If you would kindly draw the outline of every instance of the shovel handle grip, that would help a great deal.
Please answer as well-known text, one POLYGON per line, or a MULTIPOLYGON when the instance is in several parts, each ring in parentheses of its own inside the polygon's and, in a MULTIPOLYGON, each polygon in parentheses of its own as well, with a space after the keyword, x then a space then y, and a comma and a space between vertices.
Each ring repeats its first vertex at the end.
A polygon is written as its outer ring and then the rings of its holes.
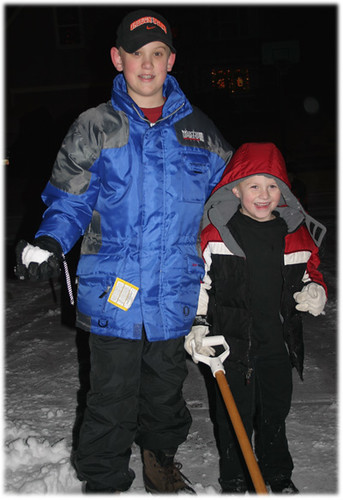
POLYGON ((221 371, 225 372, 223 365, 224 361, 230 353, 230 349, 224 337, 220 335, 218 336, 207 336, 202 339, 202 346, 215 346, 222 345, 225 349, 223 353, 216 357, 208 356, 203 355, 197 352, 195 346, 195 342, 193 339, 191 342, 192 354, 193 358, 206 364, 210 367, 214 376, 217 371, 221 371))

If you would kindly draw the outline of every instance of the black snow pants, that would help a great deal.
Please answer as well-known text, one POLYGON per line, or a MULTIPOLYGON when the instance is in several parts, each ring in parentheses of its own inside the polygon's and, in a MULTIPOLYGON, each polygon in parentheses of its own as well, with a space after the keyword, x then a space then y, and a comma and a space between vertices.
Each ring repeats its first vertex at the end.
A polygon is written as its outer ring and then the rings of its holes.
POLYGON ((90 376, 90 389, 87 399, 87 407, 81 428, 78 448, 75 454, 74 462, 80 479, 85 480, 93 490, 105 490, 110 488, 121 491, 129 490, 135 475, 129 468, 132 443, 136 442, 141 448, 154 450, 165 449, 172 449, 176 451, 178 446, 186 440, 191 423, 191 416, 182 395, 182 386, 187 375, 186 354, 184 347, 184 338, 153 342, 147 341, 144 330, 142 340, 131 340, 90 334, 91 371, 90 376))
MULTIPOLYGON (((285 421, 290 409, 292 393, 292 370, 288 354, 286 353, 263 358, 255 357, 254 362, 254 370, 251 378, 248 383, 242 373, 230 368, 230 364, 225 365, 226 375, 231 391, 250 441, 254 435, 254 444, 255 452, 264 480, 270 484, 276 483, 280 480, 292 478, 293 462, 288 447, 285 421)), ((224 491, 236 485, 245 484, 248 489, 253 489, 250 477, 237 439, 221 395, 216 385, 215 427, 220 457, 220 476, 219 481, 224 491)))

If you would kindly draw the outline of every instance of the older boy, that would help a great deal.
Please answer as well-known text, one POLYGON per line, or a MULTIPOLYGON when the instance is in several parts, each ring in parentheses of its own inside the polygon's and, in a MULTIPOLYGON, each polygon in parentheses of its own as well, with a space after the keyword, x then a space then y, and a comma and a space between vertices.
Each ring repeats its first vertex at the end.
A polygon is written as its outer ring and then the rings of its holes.
MULTIPOLYGON (((294 493, 298 491, 291 479, 293 463, 288 447, 285 428, 285 421, 291 405, 292 385, 292 366, 296 367, 302 379, 304 351, 300 310, 317 316, 324 310, 327 290, 319 266, 318 248, 325 233, 325 228, 306 213, 291 191, 284 160, 279 150, 272 143, 247 143, 239 147, 205 207, 204 228, 201 234, 201 247, 206 273, 202 284, 196 321, 197 325, 186 338, 185 348, 191 354, 190 341, 194 339, 198 350, 206 355, 214 354, 211 347, 202 347, 202 338, 209 333, 224 335, 230 347, 230 355, 224 363, 227 378, 249 438, 255 433, 255 449, 262 474, 273 493, 294 493)), ((252 486, 221 396, 216 392, 215 425, 217 431, 220 460, 220 484, 224 493, 243 493, 252 486)))
POLYGON ((120 73, 114 80, 111 100, 82 114, 71 127, 58 154, 51 177, 41 197, 48 206, 32 246, 22 241, 18 247, 17 275, 21 278, 42 279, 57 273, 64 256, 83 235, 81 255, 78 267, 77 327, 90 332, 91 366, 91 387, 75 460, 79 477, 86 482, 86 492, 104 493, 129 490, 134 478, 129 462, 132 443, 136 441, 141 446, 144 466, 143 475, 147 491, 171 493, 181 491, 192 492, 174 459, 178 447, 186 438, 192 420, 182 395, 182 386, 187 373, 183 338, 190 330, 195 316, 203 264, 196 252, 196 240, 204 204, 231 157, 232 150, 209 119, 190 104, 173 77, 169 75, 176 58, 169 23, 158 13, 144 9, 127 14, 118 28, 116 46, 111 49, 112 62, 120 73))

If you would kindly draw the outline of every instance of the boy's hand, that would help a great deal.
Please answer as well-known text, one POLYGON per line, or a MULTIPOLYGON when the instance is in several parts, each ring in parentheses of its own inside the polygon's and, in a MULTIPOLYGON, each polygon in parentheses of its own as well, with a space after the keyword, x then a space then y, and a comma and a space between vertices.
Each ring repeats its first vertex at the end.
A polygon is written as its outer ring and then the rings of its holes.
POLYGON ((184 346, 186 351, 191 355, 194 362, 197 363, 199 362, 193 357, 193 353, 191 345, 191 341, 194 340, 195 344, 195 348, 196 352, 205 356, 213 356, 215 353, 215 348, 208 346, 204 347, 202 344, 203 339, 209 332, 209 327, 205 325, 197 325, 192 327, 191 332, 185 337, 185 341, 184 346))
POLYGON ((323 312, 327 299, 326 294, 324 288, 320 285, 316 283, 309 283, 308 285, 304 286, 301 292, 297 292, 292 295, 298 304, 296 305, 296 309, 303 312, 308 312, 315 316, 319 315, 323 312))
MULTIPOLYGON (((15 251, 17 264, 14 270, 16 276, 21 280, 28 279, 34 281, 41 281, 60 276, 60 260, 54 252, 47 250, 36 244, 32 245, 25 240, 21 240, 17 245, 15 251)), ((60 245, 55 241, 57 250, 60 245)))

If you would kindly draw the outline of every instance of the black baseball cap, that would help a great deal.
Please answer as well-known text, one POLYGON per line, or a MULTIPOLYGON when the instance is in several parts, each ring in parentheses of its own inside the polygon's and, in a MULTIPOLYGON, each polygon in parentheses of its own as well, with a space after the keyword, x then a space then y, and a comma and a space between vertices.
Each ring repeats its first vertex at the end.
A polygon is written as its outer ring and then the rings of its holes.
POLYGON ((171 50, 174 54, 176 51, 173 45, 171 30, 169 24, 163 16, 151 10, 141 9, 132 12, 126 15, 121 22, 118 28, 117 33, 116 48, 122 47, 127 53, 133 53, 141 47, 148 43, 155 41, 159 41, 163 42, 170 47, 171 50))

